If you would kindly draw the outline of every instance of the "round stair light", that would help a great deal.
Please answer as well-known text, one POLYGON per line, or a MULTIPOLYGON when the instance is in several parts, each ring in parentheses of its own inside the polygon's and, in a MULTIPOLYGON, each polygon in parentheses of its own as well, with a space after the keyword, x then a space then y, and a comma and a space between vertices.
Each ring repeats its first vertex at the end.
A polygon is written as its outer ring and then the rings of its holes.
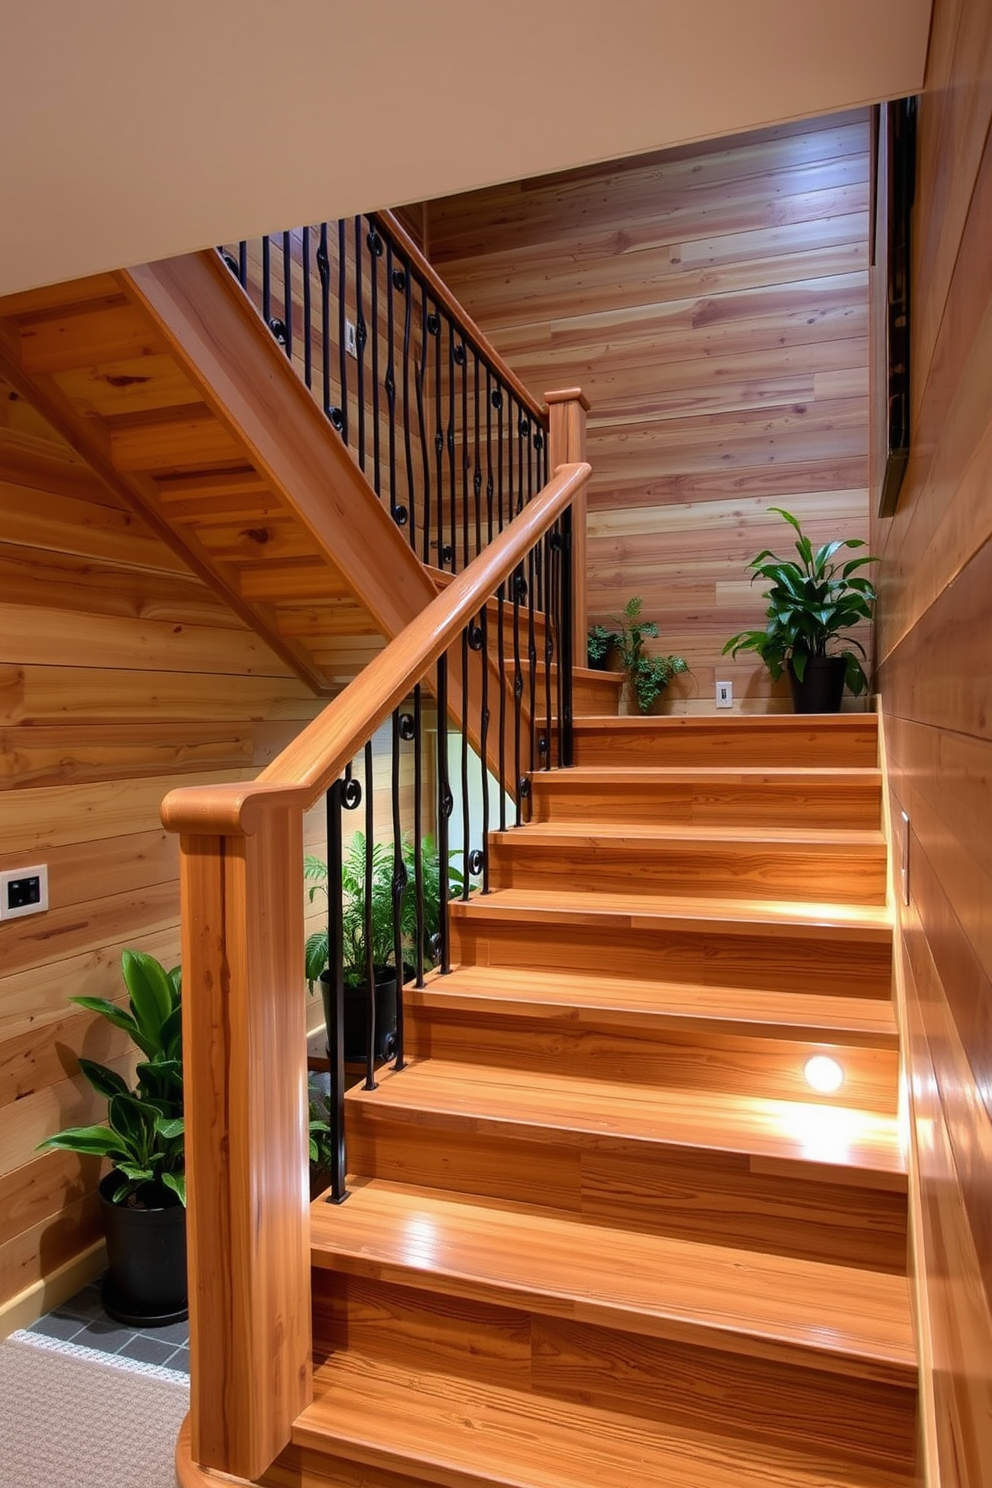
POLYGON ((842 1066, 833 1058, 823 1055, 817 1055, 809 1059, 803 1068, 806 1082, 817 1092, 823 1094, 834 1094, 844 1083, 844 1072, 842 1066))

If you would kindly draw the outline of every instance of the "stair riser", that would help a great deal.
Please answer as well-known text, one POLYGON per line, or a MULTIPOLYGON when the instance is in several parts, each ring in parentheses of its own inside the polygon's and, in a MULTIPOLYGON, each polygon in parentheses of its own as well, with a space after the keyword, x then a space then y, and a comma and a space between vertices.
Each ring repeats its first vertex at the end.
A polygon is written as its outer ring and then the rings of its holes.
POLYGON ((532 821, 555 823, 587 823, 607 827, 629 824, 648 825, 726 827, 786 827, 794 829, 831 830, 835 829, 876 830, 880 827, 881 796, 879 783, 795 785, 776 781, 772 775, 745 785, 686 786, 674 783, 628 784, 619 778, 607 785, 582 785, 568 771, 549 778, 538 773, 532 781, 532 821))
POLYGON ((663 845, 631 840, 621 844, 591 837, 566 849, 521 835, 490 841, 490 880, 492 888, 545 889, 551 882, 557 890, 621 892, 631 895, 678 894, 755 899, 780 899, 800 902, 880 905, 885 903, 886 871, 884 846, 852 850, 841 847, 720 843, 663 845))
POLYGON ((715 722, 711 728, 658 730, 626 724, 621 718, 610 732, 586 732, 577 727, 574 737, 574 764, 585 766, 654 766, 699 768, 705 766, 770 768, 775 767, 875 767, 877 763, 877 737, 875 719, 867 719, 863 727, 838 731, 815 727, 783 730, 772 720, 759 726, 749 719, 746 728, 738 729, 715 722))
POLYGON ((798 1349, 745 1338, 730 1339, 731 1351, 701 1328, 686 1340, 590 1322, 550 1316, 561 1304, 550 1298, 488 1300, 482 1284, 477 1292, 453 1281, 457 1296, 447 1290, 444 1281, 413 1273, 389 1278, 332 1273, 316 1268, 313 1274, 314 1339, 318 1355, 350 1346, 368 1357, 402 1365, 415 1356, 422 1366, 471 1380, 565 1400, 584 1400, 596 1406, 726 1434, 760 1435, 800 1449, 841 1455, 845 1460, 905 1471, 912 1466, 915 1443, 915 1392, 896 1383, 863 1377, 853 1360, 849 1374, 841 1361, 819 1359, 798 1349))
POLYGON ((906 1266, 906 1197, 882 1177, 874 1188, 812 1178, 805 1164, 777 1165, 775 1171, 763 1171, 747 1155, 670 1147, 585 1134, 575 1144, 554 1131, 528 1127, 526 1137, 511 1123, 483 1123, 469 1119, 459 1126, 421 1111, 411 1119, 370 1115, 365 1104, 348 1104, 348 1167, 352 1174, 536 1204, 639 1231, 898 1273, 906 1266))
POLYGON ((654 981, 662 976, 669 981, 745 990, 749 988, 800 993, 815 987, 820 994, 853 997, 888 998, 891 994, 891 946, 887 943, 833 940, 812 930, 808 934, 787 937, 761 933, 746 935, 721 934, 718 926, 705 926, 697 930, 670 930, 631 924, 626 917, 597 917, 598 923, 547 924, 539 920, 499 918, 481 913, 451 915, 453 964, 492 965, 550 971, 563 970, 588 973, 594 967, 630 979, 654 981))
POLYGON ((812 1095, 802 1071, 811 1055, 825 1052, 840 1061, 846 1075, 838 1100, 858 1108, 892 1115, 896 1109, 898 1065, 896 1050, 852 1047, 808 1039, 751 1038, 717 1034, 703 1027, 691 1032, 636 1030, 628 1032, 586 1024, 580 1031, 558 1019, 514 1018, 501 1013, 452 1015, 423 1008, 408 1008, 405 1027, 407 1055, 507 1068, 678 1088, 703 1089, 757 1097, 803 1101, 812 1095))

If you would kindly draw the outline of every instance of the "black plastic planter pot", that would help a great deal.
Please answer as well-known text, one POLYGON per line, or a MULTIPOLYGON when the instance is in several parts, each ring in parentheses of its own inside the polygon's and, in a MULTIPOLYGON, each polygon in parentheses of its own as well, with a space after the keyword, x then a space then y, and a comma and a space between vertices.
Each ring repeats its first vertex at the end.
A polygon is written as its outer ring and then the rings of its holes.
POLYGON ((109 1269, 103 1285, 102 1302, 107 1313, 117 1321, 133 1327, 155 1327, 183 1320, 188 1316, 186 1252, 186 1210, 178 1199, 159 1208, 139 1208, 110 1202, 109 1195, 120 1181, 112 1172, 101 1181, 99 1188, 107 1246, 109 1269))
MULTIPOLYGON (((379 1060, 386 1060, 392 1057, 396 1027, 397 1005, 397 981, 395 969, 390 966, 375 967, 375 1057, 379 1060)), ((346 984, 344 990, 344 1058, 349 1061, 364 1060, 367 1054, 369 997, 367 985, 351 986, 346 984)), ((331 1028, 332 1014, 330 1003, 330 973, 325 971, 320 977, 326 1030, 331 1028)))
POLYGON ((840 711, 846 672, 846 662, 844 656, 807 657, 804 675, 801 681, 795 675, 791 660, 787 665, 795 713, 805 714, 816 713, 835 713, 840 711))

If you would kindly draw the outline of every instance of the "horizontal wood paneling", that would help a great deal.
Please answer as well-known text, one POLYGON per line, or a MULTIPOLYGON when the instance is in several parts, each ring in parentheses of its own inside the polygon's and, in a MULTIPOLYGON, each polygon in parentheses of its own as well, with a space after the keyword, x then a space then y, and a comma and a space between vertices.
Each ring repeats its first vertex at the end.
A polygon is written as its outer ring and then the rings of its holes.
POLYGON ((791 546, 780 518, 765 513, 773 502, 796 512, 818 542, 840 535, 867 537, 867 298, 868 116, 855 114, 509 185, 429 204, 429 247, 437 267, 520 376, 535 390, 580 385, 591 401, 588 575, 590 619, 607 620, 634 593, 661 628, 657 649, 687 656, 694 675, 673 682, 665 711, 712 711, 717 677, 734 681, 735 706, 744 712, 789 709, 787 689, 745 655, 735 662, 721 657, 722 643, 739 629, 760 622, 764 604, 748 583, 747 560, 766 545, 785 552, 791 546))
POLYGON ((143 948, 170 966, 179 960, 178 843, 159 823, 162 796, 176 785, 251 778, 320 707, 306 686, 81 463, 22 399, 0 399, 0 871, 44 861, 49 869, 50 910, 0 924, 0 1303, 91 1246, 101 1230, 95 1191, 99 1165, 67 1154, 36 1152, 37 1143, 61 1126, 101 1118, 105 1107, 78 1072, 80 1053, 130 1071, 135 1055, 123 1034, 67 1001, 77 995, 124 997, 119 955, 125 945, 143 948))
POLYGON ((916 1156, 918 1259, 927 1389, 930 1484, 944 1488, 985 1488, 992 1458, 992 861, 989 846, 992 716, 988 658, 992 619, 992 505, 988 500, 992 471, 992 259, 992 12, 982 0, 936 0, 926 87, 919 114, 911 321, 912 449, 895 516, 874 523, 872 546, 883 555, 878 637, 891 810, 898 843, 908 830, 910 902, 901 908, 896 948, 910 1039, 908 1066, 916 1156))

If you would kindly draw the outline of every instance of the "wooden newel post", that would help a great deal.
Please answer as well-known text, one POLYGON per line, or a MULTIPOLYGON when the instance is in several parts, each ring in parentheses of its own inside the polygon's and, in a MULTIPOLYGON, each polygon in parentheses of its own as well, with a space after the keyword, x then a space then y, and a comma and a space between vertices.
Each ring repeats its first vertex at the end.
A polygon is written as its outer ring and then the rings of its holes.
POLYGON ((288 790, 244 798, 244 787, 226 785, 173 792, 163 805, 163 822, 181 833, 183 1012, 191 1346, 191 1454, 194 1462, 242 1478, 258 1477, 288 1442, 293 1421, 312 1399, 310 1270, 308 1208, 302 810, 288 790))
MULTIPOLYGON (((545 393, 544 397, 549 409, 549 470, 552 474, 559 465, 586 461, 586 415, 589 409, 589 403, 579 387, 545 393)), ((584 487, 572 504, 574 596, 573 607, 573 665, 587 667, 587 560, 586 539, 587 495, 584 487)))

